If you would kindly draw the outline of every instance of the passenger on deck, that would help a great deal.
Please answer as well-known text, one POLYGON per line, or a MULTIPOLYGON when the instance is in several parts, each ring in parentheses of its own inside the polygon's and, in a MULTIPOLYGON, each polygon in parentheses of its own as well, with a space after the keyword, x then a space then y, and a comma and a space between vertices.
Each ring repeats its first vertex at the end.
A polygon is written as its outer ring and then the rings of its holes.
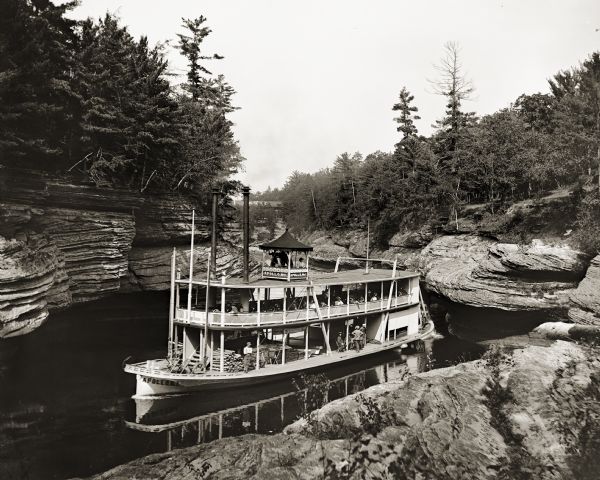
POLYGON ((355 349, 358 353, 360 351, 362 344, 362 331, 361 331, 359 326, 357 325, 353 331, 352 334, 352 341, 355 349))
POLYGON ((235 314, 239 313, 239 311, 238 307, 234 304, 231 306, 230 313, 235 314))
POLYGON ((362 336, 361 341, 362 339, 362 348, 365 348, 367 343, 366 326, 364 325, 363 324, 360 328, 362 336))
POLYGON ((247 342, 246 346, 244 347, 243 352, 244 355, 243 360, 244 372, 248 372, 250 367, 250 365, 253 359, 253 349, 251 345, 251 342, 247 342))
POLYGON ((336 338, 336 344, 338 352, 343 352, 345 349, 345 342, 342 336, 342 334, 343 333, 339 332, 337 337, 336 338))
POLYGON ((335 302, 335 306, 339 306, 344 305, 344 303, 339 296, 337 296, 335 302))

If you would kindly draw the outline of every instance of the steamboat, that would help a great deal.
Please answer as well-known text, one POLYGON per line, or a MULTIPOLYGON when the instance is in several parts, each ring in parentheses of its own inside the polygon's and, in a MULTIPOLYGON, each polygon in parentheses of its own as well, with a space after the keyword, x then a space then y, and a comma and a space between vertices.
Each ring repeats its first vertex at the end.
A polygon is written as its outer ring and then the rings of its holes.
POLYGON ((366 258, 338 258, 335 267, 329 272, 310 269, 310 254, 314 248, 299 241, 287 231, 277 239, 261 245, 263 261, 257 272, 250 275, 249 248, 249 188, 243 188, 243 273, 241 277, 216 277, 217 217, 219 192, 213 191, 212 214, 212 242, 206 277, 194 278, 194 212, 193 216, 188 277, 183 277, 178 267, 175 248, 172 255, 167 358, 124 365, 125 372, 136 375, 136 392, 133 398, 141 399, 204 390, 256 385, 308 372, 327 369, 394 349, 403 348, 430 335, 434 330, 420 292, 419 273, 399 270, 397 260, 372 259, 366 258))

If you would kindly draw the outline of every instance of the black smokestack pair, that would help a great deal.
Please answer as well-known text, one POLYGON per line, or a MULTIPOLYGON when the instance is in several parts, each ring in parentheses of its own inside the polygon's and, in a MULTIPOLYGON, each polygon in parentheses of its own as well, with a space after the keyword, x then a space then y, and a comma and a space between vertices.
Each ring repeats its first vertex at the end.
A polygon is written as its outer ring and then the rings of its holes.
MULTIPOLYGON (((249 279, 249 201, 250 187, 243 187, 242 191, 243 195, 243 217, 242 221, 243 225, 243 280, 248 283, 249 279)), ((219 189, 212 189, 212 226, 211 249, 211 269, 216 276, 216 262, 217 240, 217 226, 218 204, 220 193, 219 189)))

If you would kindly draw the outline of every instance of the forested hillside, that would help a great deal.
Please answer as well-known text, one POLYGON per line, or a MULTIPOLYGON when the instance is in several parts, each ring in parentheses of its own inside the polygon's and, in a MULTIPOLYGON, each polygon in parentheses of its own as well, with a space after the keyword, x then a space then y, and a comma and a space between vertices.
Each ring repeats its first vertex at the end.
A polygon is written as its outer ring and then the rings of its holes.
POLYGON ((68 19, 68 12, 77 2, 70 2, 59 5, 41 0, 1 0, 2 14, 0 18, 0 164, 9 167, 28 168, 50 172, 75 174, 100 186, 120 186, 141 192, 162 191, 202 191, 216 182, 231 188, 228 179, 239 168, 242 158, 227 115, 234 109, 231 100, 234 91, 222 77, 211 73, 208 62, 223 59, 221 55, 205 53, 202 42, 211 32, 204 17, 183 21, 182 29, 185 33, 178 34, 178 48, 188 61, 189 69, 186 81, 180 89, 170 82, 168 65, 162 45, 150 45, 146 36, 136 39, 109 13, 103 19, 78 22, 68 19))
POLYGON ((285 219, 290 226, 301 230, 364 227, 369 219, 377 241, 382 247, 395 232, 442 221, 459 229, 458 220, 464 210, 475 204, 481 204, 490 220, 518 200, 538 198, 555 189, 566 189, 571 197, 576 218, 572 219, 577 238, 582 247, 593 252, 600 248, 600 202, 598 170, 600 166, 600 52, 593 53, 578 66, 559 72, 550 79, 548 92, 520 96, 508 107, 489 115, 478 117, 464 107, 474 87, 463 74, 458 46, 449 42, 438 67, 440 75, 433 85, 436 92, 446 98, 446 109, 436 123, 434 133, 427 137, 419 134, 415 125, 418 115, 418 100, 405 88, 401 88, 397 101, 392 108, 397 114, 398 141, 391 152, 375 152, 364 156, 359 153, 339 155, 332 166, 314 173, 293 172, 283 188, 266 191, 255 198, 282 200, 285 219))

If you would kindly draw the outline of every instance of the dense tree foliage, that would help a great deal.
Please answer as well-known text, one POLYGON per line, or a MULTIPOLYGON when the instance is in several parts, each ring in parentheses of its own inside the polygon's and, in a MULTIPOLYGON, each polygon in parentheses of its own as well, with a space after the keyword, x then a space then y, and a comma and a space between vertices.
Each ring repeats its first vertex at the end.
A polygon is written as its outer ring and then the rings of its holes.
POLYGON ((600 214, 598 210, 600 155, 600 53, 594 53, 578 67, 556 74, 549 82, 549 93, 522 95, 509 107, 480 118, 463 110, 463 103, 472 91, 472 86, 462 74, 458 46, 448 43, 440 68, 441 75, 435 90, 447 98, 446 109, 431 137, 420 136, 414 122, 418 117, 413 95, 403 86, 400 91, 399 100, 393 107, 401 137, 391 153, 377 152, 365 156, 342 154, 332 166, 312 174, 294 172, 281 190, 270 191, 269 198, 282 200, 285 219, 290 226, 299 229, 349 227, 364 227, 369 217, 377 239, 382 246, 397 231, 442 222, 459 228, 458 221, 462 210, 473 204, 481 204, 491 215, 502 211, 515 201, 538 197, 556 188, 569 188, 580 212, 577 219, 582 245, 592 252, 600 249, 600 214))
POLYGON ((160 45, 150 46, 146 37, 133 38, 114 16, 107 14, 102 20, 75 22, 66 18, 66 13, 76 2, 56 6, 51 1, 17 0, 2 0, 3 12, 0 22, 0 162, 9 166, 41 169, 56 172, 79 172, 99 185, 119 185, 145 192, 149 190, 176 190, 199 191, 211 184, 224 183, 231 188, 228 178, 239 169, 242 158, 227 115, 234 110, 231 100, 234 91, 221 76, 214 76, 201 63, 208 59, 222 59, 220 55, 202 55, 202 42, 211 32, 204 17, 182 21, 189 34, 179 34, 179 48, 189 62, 189 71, 181 92, 168 81, 168 65, 160 45))
POLYGON ((0 114, 0 161, 15 165, 36 163, 49 168, 67 163, 72 147, 72 140, 70 136, 78 101, 73 89, 70 75, 73 63, 72 53, 76 45, 75 22, 66 19, 63 14, 74 5, 70 2, 57 7, 50 2, 26 2, 22 0, 1 0, 0 5, 0 114))

